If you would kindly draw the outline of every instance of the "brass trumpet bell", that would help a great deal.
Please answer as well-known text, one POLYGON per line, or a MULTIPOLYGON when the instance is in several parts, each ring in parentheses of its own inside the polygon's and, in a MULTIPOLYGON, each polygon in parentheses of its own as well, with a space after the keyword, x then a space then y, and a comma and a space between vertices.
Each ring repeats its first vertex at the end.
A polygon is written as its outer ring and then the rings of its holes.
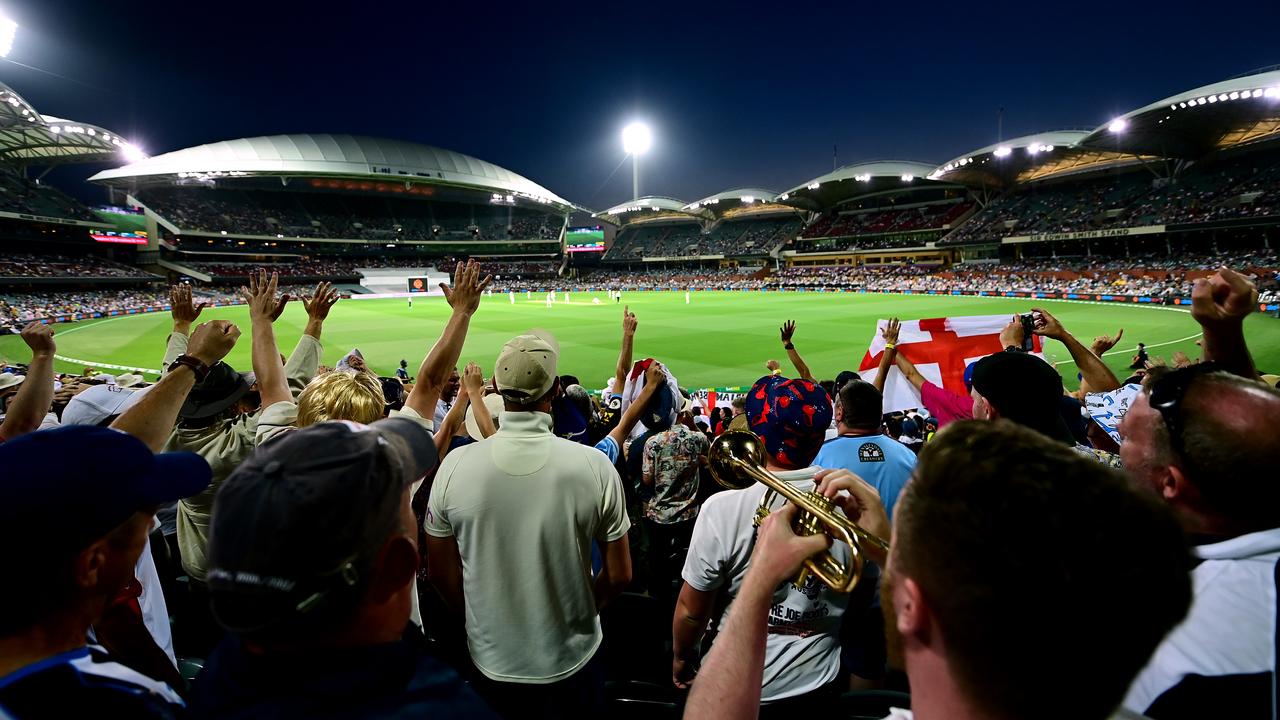
POLYGON ((846 543, 850 548, 850 562, 844 563, 828 550, 807 559, 794 582, 796 589, 802 588, 810 572, 835 592, 848 593, 855 587, 862 574, 865 558, 861 543, 871 543, 887 550, 887 545, 883 540, 864 530, 837 510, 831 500, 814 491, 800 491, 765 469, 767 454, 763 441, 753 432, 742 430, 731 430, 722 434, 713 442, 708 455, 709 469, 717 483, 729 489, 746 489, 758 481, 769 488, 757 510, 754 523, 757 527, 769 513, 774 496, 779 495, 801 508, 792 529, 799 535, 825 534, 832 539, 846 543))

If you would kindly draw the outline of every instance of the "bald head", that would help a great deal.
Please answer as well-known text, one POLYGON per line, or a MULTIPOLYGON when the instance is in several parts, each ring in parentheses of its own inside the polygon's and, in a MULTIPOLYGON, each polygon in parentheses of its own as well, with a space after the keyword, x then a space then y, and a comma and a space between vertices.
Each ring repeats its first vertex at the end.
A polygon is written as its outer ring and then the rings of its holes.
POLYGON ((1159 492, 1167 502, 1175 506, 1192 532, 1211 532, 1231 535, 1280 526, 1280 485, 1271 480, 1280 451, 1280 433, 1272 420, 1280 417, 1280 390, 1224 372, 1214 372, 1195 378, 1183 397, 1179 413, 1183 426, 1179 445, 1161 414, 1150 405, 1150 394, 1144 391, 1126 416, 1122 430, 1126 440, 1121 449, 1125 467, 1133 479, 1159 492))

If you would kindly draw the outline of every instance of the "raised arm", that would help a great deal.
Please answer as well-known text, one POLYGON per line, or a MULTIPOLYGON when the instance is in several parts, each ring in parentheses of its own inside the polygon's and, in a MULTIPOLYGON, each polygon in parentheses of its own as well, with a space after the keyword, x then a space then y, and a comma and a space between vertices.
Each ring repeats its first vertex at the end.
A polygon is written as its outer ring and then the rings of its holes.
POLYGON ((339 298, 339 292, 328 282, 319 282, 311 298, 303 296, 301 300, 308 314, 308 321, 304 330, 304 334, 320 340, 323 324, 330 310, 339 298))
POLYGON ((292 397, 289 390, 274 333, 274 320, 279 316, 288 300, 287 294, 277 301, 278 273, 272 273, 269 277, 264 270, 249 275, 250 286, 239 291, 248 304, 252 325, 252 364, 260 394, 262 407, 266 408, 276 403, 290 401, 292 397))
POLYGON ((478 440, 490 437, 496 433, 497 429, 494 423, 494 419, 483 401, 484 396, 483 373, 482 369, 476 362, 469 362, 465 368, 462 381, 463 387, 467 392, 468 398, 472 400, 472 412, 478 427, 483 437, 473 439, 478 440))
POLYGON ((1213 361, 1227 371, 1252 380, 1257 378, 1257 371, 1246 343, 1243 331, 1244 319, 1258 308, 1258 290, 1248 278, 1224 266, 1212 277, 1195 280, 1192 292, 1192 315, 1203 328, 1203 356, 1205 361, 1213 361))
MULTIPOLYGON (((166 374, 135 404, 113 422, 111 427, 139 438, 154 452, 160 452, 166 443, 176 422, 179 411, 197 380, 195 367, 184 363, 166 374)), ((241 333, 235 325, 225 320, 215 320, 198 326, 192 335, 185 355, 193 358, 203 365, 206 370, 226 356, 234 346, 241 333)))
POLYGON ((684 712, 684 718, 755 719, 759 714, 769 610, 775 588, 794 575, 806 558, 826 549, 830 542, 824 534, 798 536, 790 529, 798 508, 789 503, 781 509, 773 512, 762 522, 744 580, 728 612, 728 619, 692 686, 684 712))
POLYGON ((466 411, 470 404, 471 396, 467 388, 463 387, 459 391, 454 403, 442 420, 440 427, 435 429, 433 440, 437 450, 437 455, 441 460, 446 455, 453 437, 458 434, 458 430, 463 427, 466 411))
POLYGON ((794 320, 788 320, 780 328, 780 337, 784 348, 797 373, 800 378, 816 382, 811 371, 794 346, 792 339, 794 335, 796 324, 794 320))
POLYGON ((609 434, 620 449, 624 442, 645 411, 653 395, 661 388, 666 388, 666 381, 664 372, 660 363, 654 361, 646 371, 645 378, 645 386, 634 402, 630 404, 620 419, 617 425, 609 434))
POLYGON ((419 369, 413 389, 404 404, 422 417, 428 419, 434 416, 436 403, 452 368, 456 367, 472 316, 478 307, 482 293, 491 281, 491 276, 486 276, 481 281, 479 264, 473 260, 456 265, 453 288, 442 283, 440 287, 453 311, 439 339, 425 357, 419 369))
POLYGON ((926 380, 919 372, 911 361, 901 354, 895 352, 895 356, 894 360, 898 368, 903 374, 906 379, 914 385, 917 391, 921 391, 926 380))
POLYGON ((1102 361, 1100 357, 1082 344, 1051 314, 1041 308, 1033 308, 1033 312, 1038 314, 1035 321, 1034 334, 1058 340, 1067 348, 1075 364, 1082 374, 1082 389, 1095 392, 1107 392, 1120 387, 1120 382, 1111 369, 1102 361))
POLYGON ((883 394, 888 372, 897 357, 896 345, 900 334, 900 322, 898 318, 890 318, 887 322, 886 327, 881 330, 881 335, 886 343, 874 382, 876 389, 883 394))
POLYGON ((186 352, 188 336, 190 334, 192 325, 209 303, 203 302, 197 305, 193 303, 191 285, 183 283, 169 287, 170 308, 172 319, 172 332, 167 338, 165 354, 160 365, 162 372, 167 369, 178 356, 186 352))
POLYGON ((636 316, 629 312, 629 306, 624 306, 623 331, 619 359, 615 372, 614 393, 621 395, 625 384, 626 376, 632 366, 634 336, 637 326, 636 316))
POLYGON ((21 336, 32 352, 26 378, 11 401, 3 423, 0 427, 0 439, 7 440, 37 430, 50 409, 53 397, 53 362, 56 348, 53 326, 33 322, 26 325, 21 332, 21 336))

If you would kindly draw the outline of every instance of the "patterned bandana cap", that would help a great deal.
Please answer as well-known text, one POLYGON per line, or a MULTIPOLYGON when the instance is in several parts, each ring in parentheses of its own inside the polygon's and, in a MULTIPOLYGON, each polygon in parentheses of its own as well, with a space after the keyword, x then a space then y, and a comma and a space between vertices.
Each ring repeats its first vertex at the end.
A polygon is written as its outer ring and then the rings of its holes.
POLYGON ((829 396, 822 387, 810 381, 773 375, 763 377, 755 383, 746 397, 745 408, 749 423, 749 429, 761 437, 769 454, 778 465, 790 468, 801 468, 807 466, 819 452, 833 415, 833 407, 829 396))

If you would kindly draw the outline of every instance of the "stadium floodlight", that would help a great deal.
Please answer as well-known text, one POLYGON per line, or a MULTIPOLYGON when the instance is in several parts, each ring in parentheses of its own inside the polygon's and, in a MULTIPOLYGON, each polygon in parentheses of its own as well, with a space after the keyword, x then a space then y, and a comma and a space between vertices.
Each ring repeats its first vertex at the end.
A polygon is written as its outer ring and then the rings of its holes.
POLYGON ((992 152, 995 157, 1001 158, 1005 157, 1011 154, 1012 149, 1006 146, 999 146, 992 152))
POLYGON ((1108 126, 1108 130, 1113 133, 1122 133, 1128 128, 1128 121, 1123 118, 1117 118, 1110 122, 1108 126))
POLYGON ((17 26, 16 22, 0 14, 0 57, 7 57, 12 50, 16 34, 17 26))
POLYGON ((914 179, 914 175, 909 173, 905 173, 901 175, 901 181, 911 183, 914 179))
POLYGON ((136 146, 130 143, 124 143, 121 147, 121 152, 126 161, 131 162, 137 162, 147 158, 146 153, 136 146))
POLYGON ((649 127, 641 122, 632 122, 623 128, 622 137, 624 151, 631 156, 633 163, 633 199, 639 199, 639 156, 649 150, 652 145, 652 133, 649 127))

